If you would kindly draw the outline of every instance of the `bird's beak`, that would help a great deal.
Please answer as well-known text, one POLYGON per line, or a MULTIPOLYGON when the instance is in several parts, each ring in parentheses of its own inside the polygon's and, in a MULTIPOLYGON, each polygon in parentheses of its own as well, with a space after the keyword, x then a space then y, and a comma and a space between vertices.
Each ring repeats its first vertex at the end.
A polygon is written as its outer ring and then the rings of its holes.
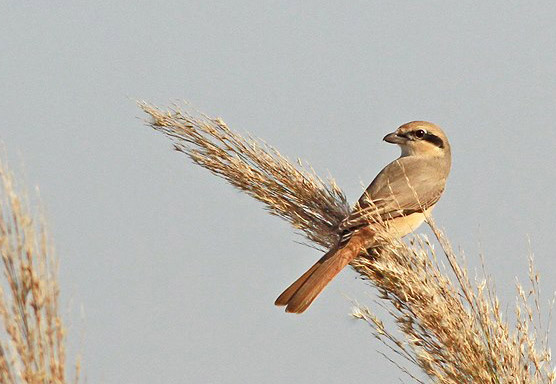
POLYGON ((394 132, 387 135, 383 138, 383 140, 389 143, 398 144, 402 144, 406 142, 407 141, 405 137, 400 136, 395 132, 394 132))

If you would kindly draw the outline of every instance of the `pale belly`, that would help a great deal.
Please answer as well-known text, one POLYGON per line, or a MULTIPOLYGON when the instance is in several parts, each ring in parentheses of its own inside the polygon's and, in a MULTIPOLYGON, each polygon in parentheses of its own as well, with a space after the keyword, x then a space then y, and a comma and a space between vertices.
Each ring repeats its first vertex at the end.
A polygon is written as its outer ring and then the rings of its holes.
MULTIPOLYGON (((386 229, 386 233, 391 236, 396 238, 400 238, 405 236, 411 233, 415 230, 425 221, 426 217, 425 213, 415 213, 402 217, 396 218, 385 223, 386 229)), ((429 209, 427 213, 431 210, 429 209)))
MULTIPOLYGON (((423 213, 414 213, 406 216, 400 217, 384 222, 384 229, 381 231, 383 235, 382 236, 394 238, 401 238, 413 232, 425 221, 426 217, 433 210, 430 208, 423 213)), ((377 238, 375 236, 376 228, 370 226, 361 230, 364 246, 365 249, 376 245, 377 238)))

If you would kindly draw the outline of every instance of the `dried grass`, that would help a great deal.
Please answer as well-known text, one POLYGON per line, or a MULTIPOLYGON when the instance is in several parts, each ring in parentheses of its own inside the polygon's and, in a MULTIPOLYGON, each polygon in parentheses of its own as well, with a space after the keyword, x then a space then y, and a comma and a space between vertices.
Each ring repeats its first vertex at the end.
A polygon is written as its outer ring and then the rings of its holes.
POLYGON ((204 115, 194 116, 176 109, 167 112, 141 102, 142 109, 152 117, 151 126, 173 139, 175 150, 183 153, 190 157, 193 162, 226 179, 230 184, 265 204, 266 209, 272 214, 281 217, 303 233, 308 240, 324 248, 330 247, 336 240, 336 227, 349 211, 349 206, 343 193, 331 178, 328 183, 317 176, 313 169, 303 169, 299 159, 299 168, 294 165, 274 148, 249 136, 245 138, 229 129, 221 119, 213 119, 204 115))
MULTIPOLYGON (((26 198, 18 193, 13 176, 0 160, 0 247, 4 280, 0 284, 0 319, 2 326, 0 330, 0 384, 67 384, 66 370, 65 331, 59 312, 59 291, 56 272, 56 262, 44 223, 40 216, 32 213, 26 198)), ((74 382, 78 382, 79 372, 79 364, 77 364, 74 382)))
MULTIPOLYGON (((547 326, 541 327, 538 280, 531 261, 530 270, 531 289, 526 291, 518 284, 515 325, 511 326, 500 310, 500 304, 490 279, 475 281, 469 278, 468 271, 451 247, 445 236, 429 218, 429 223, 441 248, 439 253, 426 237, 416 235, 409 245, 400 241, 392 241, 371 257, 363 254, 352 263, 356 271, 378 289, 381 304, 395 321, 398 331, 387 329, 382 321, 369 309, 357 304, 352 316, 369 324, 375 336, 384 342, 395 355, 386 357, 416 380, 423 382, 407 365, 417 367, 434 383, 462 384, 467 383, 553 383, 556 376, 551 364, 550 349, 547 344, 547 326), (443 267, 440 257, 446 260, 447 267, 443 267), (401 357, 405 362, 399 362, 394 356, 401 357)), ((163 110, 145 103, 138 104, 150 117, 148 125, 172 138, 176 150, 187 155, 197 164, 224 178, 236 187, 262 202, 271 213, 288 221, 316 245, 326 248, 338 240, 337 226, 350 210, 344 194, 332 180, 325 182, 311 169, 304 169, 299 161, 297 168, 275 149, 249 136, 244 137, 230 130, 221 119, 213 119, 203 115, 195 116, 176 107, 169 110, 163 110)))

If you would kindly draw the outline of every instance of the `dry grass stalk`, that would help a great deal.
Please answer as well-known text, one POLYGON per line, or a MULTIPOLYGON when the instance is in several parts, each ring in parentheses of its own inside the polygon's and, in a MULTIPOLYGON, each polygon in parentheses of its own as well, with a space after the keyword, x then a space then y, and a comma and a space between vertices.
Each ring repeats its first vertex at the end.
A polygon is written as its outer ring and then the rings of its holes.
POLYGON ((325 248, 333 244, 336 235, 335 229, 338 224, 347 214, 349 207, 344 194, 331 179, 328 184, 316 175, 312 169, 300 169, 291 163, 274 148, 251 137, 245 138, 229 129, 221 119, 213 119, 203 115, 195 116, 177 109, 165 111, 141 102, 140 107, 153 118, 149 123, 154 129, 165 134, 173 139, 175 149, 187 155, 197 164, 224 178, 234 186, 265 204, 270 213, 288 221, 297 229, 301 230, 309 240, 325 248))
MULTIPOLYGON (((31 212, 26 199, 21 197, 16 190, 13 176, 0 160, 0 247, 4 280, 0 284, 0 320, 3 326, 0 330, 0 384, 64 384, 68 382, 66 378, 66 359, 64 326, 59 314, 59 290, 57 282, 56 265, 48 235, 42 220, 31 212)), ((79 364, 77 366, 75 383, 78 381, 79 364)))
MULTIPOLYGON (((386 328, 381 320, 365 307, 357 305, 353 315, 369 324, 377 337, 395 353, 423 371, 432 382, 456 384, 470 383, 553 383, 556 375, 551 365, 547 335, 541 336, 538 279, 531 265, 530 272, 532 288, 527 294, 518 284, 515 326, 511 326, 503 316, 493 287, 488 279, 478 283, 471 280, 465 267, 451 248, 447 238, 429 221, 448 264, 448 269, 442 267, 432 243, 426 237, 415 237, 409 245, 400 241, 393 241, 372 256, 362 255, 351 264, 357 272, 379 290, 382 305, 395 320, 401 337, 386 328)), ((140 106, 152 119, 148 124, 173 139, 176 150, 185 153, 197 164, 224 178, 236 187, 265 203, 270 212, 288 221, 304 233, 307 238, 320 246, 327 247, 337 239, 336 226, 350 210, 343 193, 332 180, 328 185, 312 171, 300 170, 274 149, 250 137, 246 138, 232 131, 219 119, 212 119, 203 115, 196 117, 177 108, 167 111, 141 102, 140 106)), ((398 362, 393 362, 417 381, 423 382, 398 362)))
POLYGON ((467 270, 458 259, 444 234, 429 219, 429 223, 441 245, 441 253, 448 261, 447 269, 440 265, 437 253, 432 243, 424 236, 415 236, 410 246, 397 240, 385 247, 377 259, 360 258, 351 265, 377 288, 388 312, 394 319, 404 337, 398 337, 393 330, 386 329, 382 321, 367 307, 357 304, 353 312, 353 316, 366 322, 372 327, 374 335, 399 355, 418 367, 436 383, 552 383, 556 379, 551 363, 550 349, 547 344, 548 329, 540 327, 540 315, 538 278, 530 262, 531 289, 527 294, 519 284, 516 308, 516 325, 512 328, 502 314, 499 302, 490 279, 474 282, 469 278, 467 270))

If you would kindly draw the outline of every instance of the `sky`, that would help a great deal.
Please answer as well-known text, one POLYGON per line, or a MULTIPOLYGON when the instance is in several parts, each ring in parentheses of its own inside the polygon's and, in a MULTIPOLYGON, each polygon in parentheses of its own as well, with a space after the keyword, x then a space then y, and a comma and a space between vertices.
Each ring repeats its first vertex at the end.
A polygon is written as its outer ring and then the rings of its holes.
MULTIPOLYGON (((170 141, 144 124, 136 99, 164 106, 185 100, 208 115, 222 118, 233 129, 263 138, 291 158, 304 158, 322 175, 332 174, 353 203, 380 169, 399 155, 399 149, 382 141, 383 136, 409 120, 429 120, 444 128, 452 144, 453 166, 445 193, 433 215, 474 271, 482 254, 510 317, 515 300, 515 278, 526 279, 528 252, 534 252, 545 304, 555 291, 556 262, 553 241, 556 224, 556 103, 556 7, 553 2, 367 1, 337 2, 305 1, 121 1, 113 2, 5 1, 0 4, 0 116, 0 137, 11 166, 31 190, 38 186, 60 262, 63 311, 67 320, 69 359, 81 352, 88 383, 306 383, 367 382, 396 383, 410 380, 379 354, 386 351, 365 325, 350 318, 351 297, 377 309, 376 292, 346 268, 302 316, 287 314, 272 304, 279 293, 319 258, 319 252, 295 242, 300 240, 286 223, 265 213, 261 205, 171 150, 170 141)), ((430 233, 424 225, 418 233, 430 233)))

